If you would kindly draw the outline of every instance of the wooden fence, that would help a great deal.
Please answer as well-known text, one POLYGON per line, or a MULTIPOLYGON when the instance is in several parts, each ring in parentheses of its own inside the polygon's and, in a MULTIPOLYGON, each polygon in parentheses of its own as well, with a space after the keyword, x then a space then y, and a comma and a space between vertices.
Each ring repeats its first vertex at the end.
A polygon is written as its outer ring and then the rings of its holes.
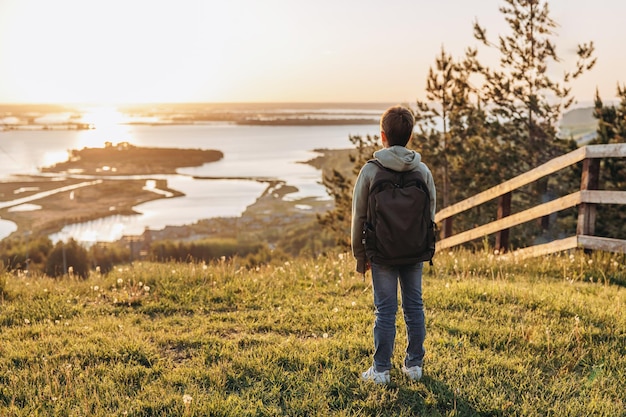
POLYGON ((598 190, 600 158, 626 158, 626 143, 586 146, 554 159, 538 167, 467 199, 443 209, 436 214, 435 222, 440 225, 441 238, 437 243, 437 251, 463 244, 496 233, 496 249, 503 251, 508 249, 509 233, 510 228, 557 212, 578 205, 578 218, 576 234, 570 237, 516 250, 516 255, 525 258, 543 255, 575 248, 626 253, 626 240, 594 236, 597 204, 626 204, 626 191, 612 191, 598 190), (511 215, 511 196, 513 191, 581 161, 583 162, 580 190, 565 196, 511 215), (497 220, 457 234, 452 235, 452 222, 455 215, 498 198, 497 220))

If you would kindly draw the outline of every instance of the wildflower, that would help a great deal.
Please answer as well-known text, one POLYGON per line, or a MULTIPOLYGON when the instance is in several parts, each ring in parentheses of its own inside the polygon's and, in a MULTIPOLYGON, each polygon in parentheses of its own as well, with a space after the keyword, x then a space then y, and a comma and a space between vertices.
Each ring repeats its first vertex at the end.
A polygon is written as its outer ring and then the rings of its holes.
POLYGON ((96 271, 99 275, 100 274, 101 270, 100 266, 96 266, 96 271))
POLYGON ((27 319, 24 319, 24 323, 28 325, 31 323, 29 319, 25 318, 27 319))
POLYGON ((93 291, 99 291, 99 287, 100 286, 96 285, 92 287, 93 291))
POLYGON ((120 285, 122 285, 124 281, 123 280, 122 278, 118 278, 117 280, 117 284, 120 285))
POLYGON ((325 339, 329 338, 329 334, 327 333, 323 333, 322 337, 325 339))
POLYGON ((591 259, 588 260, 588 265, 592 265, 593 264, 593 260, 591 259))
POLYGON ((209 267, 205 264, 203 264, 202 267, 203 270, 207 270, 208 268, 209 267))
POLYGON ((185 405, 189 405, 192 402, 193 398, 193 397, 187 394, 186 394, 184 395, 183 396, 183 401, 185 405))
POLYGON ((150 287, 146 285, 143 287, 143 289, 145 292, 149 292, 150 291, 150 287))
POLYGON ((337 313, 339 310, 336 306, 332 311, 335 313, 337 313))
POLYGON ((287 261, 283 264, 286 266, 290 266, 290 263, 291 262, 287 261))
POLYGON ((356 306, 356 302, 354 301, 353 300, 351 304, 353 307, 356 306))
POLYGON ((343 260, 344 259, 344 255, 345 254, 342 253, 338 254, 338 256, 339 260, 343 260))

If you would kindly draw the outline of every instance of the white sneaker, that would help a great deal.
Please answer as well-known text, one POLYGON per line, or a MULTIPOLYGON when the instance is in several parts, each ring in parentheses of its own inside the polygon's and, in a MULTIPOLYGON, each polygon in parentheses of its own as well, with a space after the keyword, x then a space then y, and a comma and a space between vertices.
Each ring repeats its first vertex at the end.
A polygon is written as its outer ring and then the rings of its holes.
POLYGON ((377 384, 388 384, 390 381, 390 375, 388 370, 381 372, 377 372, 372 365, 367 371, 362 373, 361 378, 365 381, 371 381, 377 384))
POLYGON ((415 366, 407 368, 407 367, 403 365, 402 370, 405 375, 412 380, 413 380, 417 381, 421 379, 422 375, 422 367, 418 366, 415 366))

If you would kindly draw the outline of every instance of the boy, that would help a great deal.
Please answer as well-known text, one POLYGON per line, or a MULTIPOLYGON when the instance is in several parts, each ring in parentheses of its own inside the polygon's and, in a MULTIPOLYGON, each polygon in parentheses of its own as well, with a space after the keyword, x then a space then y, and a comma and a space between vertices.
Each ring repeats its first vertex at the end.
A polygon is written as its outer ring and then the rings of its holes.
MULTIPOLYGON (((380 384, 390 383, 389 371, 392 367, 391 358, 393 352, 396 333, 396 314, 398 306, 397 288, 400 281, 403 312, 406 324, 408 344, 402 370, 410 379, 417 380, 421 379, 424 354, 425 324, 422 296, 422 262, 402 265, 388 265, 372 262, 366 258, 366 249, 362 237, 364 225, 368 216, 368 204, 370 188, 376 171, 382 168, 373 163, 365 163, 358 176, 353 190, 351 239, 353 254, 357 262, 357 272, 364 274, 371 267, 376 319, 373 332, 375 349, 372 366, 361 375, 362 379, 380 384)), ((412 135, 415 121, 411 111, 401 106, 394 106, 385 111, 381 119, 380 126, 383 149, 376 151, 373 156, 385 167, 397 171, 420 171, 430 193, 430 217, 434 220, 436 192, 432 175, 428 167, 422 162, 420 153, 405 148, 412 135)))

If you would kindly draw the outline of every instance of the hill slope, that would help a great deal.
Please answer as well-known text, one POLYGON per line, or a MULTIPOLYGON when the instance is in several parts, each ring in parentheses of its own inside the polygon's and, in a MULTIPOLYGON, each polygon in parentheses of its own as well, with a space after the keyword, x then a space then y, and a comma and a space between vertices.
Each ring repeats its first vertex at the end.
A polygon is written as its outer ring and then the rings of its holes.
POLYGON ((434 268, 426 267, 424 285, 428 334, 425 376, 419 383, 405 379, 399 370, 405 344, 401 314, 391 384, 384 388, 359 381, 358 374, 371 364, 373 311, 370 281, 354 273, 354 263, 350 256, 340 255, 314 260, 301 259, 251 270, 240 268, 236 260, 212 265, 139 263, 81 281, 70 277, 58 282, 39 277, 0 275, 0 415, 23 416, 74 415, 193 416, 367 416, 483 416, 490 415, 559 416, 582 415, 611 416, 624 415, 623 383, 626 379, 626 293, 617 283, 626 283, 624 256, 600 254, 590 258, 581 253, 547 258, 526 265, 511 258, 463 252, 438 253, 434 268))

